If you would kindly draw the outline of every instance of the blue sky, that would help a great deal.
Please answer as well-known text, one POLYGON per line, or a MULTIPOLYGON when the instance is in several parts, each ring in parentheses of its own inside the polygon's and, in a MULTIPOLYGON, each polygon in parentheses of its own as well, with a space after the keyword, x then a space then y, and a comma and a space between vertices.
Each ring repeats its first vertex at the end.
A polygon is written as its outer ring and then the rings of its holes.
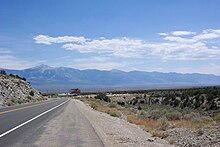
POLYGON ((109 1, 99 0, 18 0, 0 0, 0 67, 14 69, 22 69, 44 64, 57 67, 59 66, 70 67, 81 69, 101 69, 105 70, 116 69, 127 71, 135 70, 169 72, 192 73, 204 73, 220 75, 220 0, 168 0, 113 0, 109 1))

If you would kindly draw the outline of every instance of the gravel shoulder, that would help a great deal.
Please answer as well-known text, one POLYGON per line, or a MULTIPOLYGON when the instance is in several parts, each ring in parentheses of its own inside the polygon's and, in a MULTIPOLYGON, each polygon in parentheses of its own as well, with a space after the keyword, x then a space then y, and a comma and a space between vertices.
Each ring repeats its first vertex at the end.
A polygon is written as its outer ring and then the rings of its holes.
POLYGON ((61 146, 68 147, 77 147, 81 146, 86 147, 102 147, 104 146, 102 141, 86 117, 81 113, 73 100, 68 101, 68 105, 64 108, 63 112, 49 120, 48 122, 44 124, 42 133, 39 136, 39 137, 33 146, 37 146, 42 147, 40 146, 53 147, 61 146))
POLYGON ((198 147, 204 147, 208 146, 219 147, 220 145, 220 128, 219 124, 215 123, 213 123, 206 127, 201 128, 199 129, 200 130, 191 128, 192 129, 182 128, 176 128, 168 130, 167 131, 169 135, 166 139, 170 141, 175 141, 178 146, 191 147, 189 146, 198 147))
POLYGON ((97 133, 103 142, 105 146, 110 147, 131 147, 135 146, 142 147, 162 147, 171 146, 168 142, 162 139, 155 137, 151 137, 153 136, 149 133, 145 131, 138 126, 134 124, 132 124, 126 121, 119 118, 113 117, 105 113, 99 112, 93 109, 79 100, 72 100, 72 102, 77 109, 87 118, 97 133))

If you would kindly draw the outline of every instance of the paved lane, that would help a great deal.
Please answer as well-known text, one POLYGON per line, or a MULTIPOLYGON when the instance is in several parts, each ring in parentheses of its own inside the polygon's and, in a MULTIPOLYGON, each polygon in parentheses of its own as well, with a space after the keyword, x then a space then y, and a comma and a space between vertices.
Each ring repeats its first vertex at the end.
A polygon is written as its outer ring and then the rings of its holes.
POLYGON ((55 99, 50 99, 46 101, 42 101, 33 103, 28 103, 15 105, 8 107, 0 107, 0 114, 1 114, 8 111, 13 110, 19 109, 22 108, 29 107, 34 105, 38 105, 42 103, 45 103, 55 101, 59 99, 53 98, 55 99))
POLYGON ((68 100, 66 99, 57 99, 59 100, 50 101, 42 102, 44 103, 32 104, 24 105, 23 107, 21 106, 12 107, 12 108, 9 107, 3 111, 4 110, 1 110, 0 115, 0 147, 10 145, 16 142, 24 135, 26 131, 35 128, 35 126, 40 125, 41 123, 46 121, 52 113, 59 112, 56 110, 62 109, 62 107, 65 107, 65 104, 59 108, 55 109, 48 113, 34 120, 19 128, 18 128, 11 132, 3 136, 2 135, 6 132, 16 127, 17 127, 23 123, 28 121, 33 118, 46 111, 68 100), (36 124, 37 121, 40 124, 36 124), (40 122, 39 121, 40 119, 42 121, 40 122))
POLYGON ((31 104, 20 106, 13 107, 5 109, 4 110, 0 109, 0 147, 10 146, 15 147, 43 147, 41 146, 50 147, 58 146, 67 147, 94 147, 102 147, 104 146, 101 140, 90 123, 82 113, 77 109, 76 104, 72 100, 64 99, 60 99, 52 101, 48 101, 44 103, 36 104, 31 104), (12 130, 11 132, 8 130, 12 130))

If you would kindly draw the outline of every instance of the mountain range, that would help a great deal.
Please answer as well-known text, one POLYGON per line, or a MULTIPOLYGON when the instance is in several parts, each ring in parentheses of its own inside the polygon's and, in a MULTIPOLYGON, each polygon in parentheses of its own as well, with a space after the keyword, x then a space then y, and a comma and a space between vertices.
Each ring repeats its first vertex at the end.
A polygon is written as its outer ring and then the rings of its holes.
POLYGON ((220 76, 213 75, 207 74, 200 74, 196 73, 190 74, 184 74, 171 72, 171 73, 154 72, 134 71, 127 72, 114 69, 112 70, 101 70, 91 69, 81 70, 73 68, 61 67, 51 67, 47 65, 41 65, 35 67, 22 70, 18 70, 4 69, 8 74, 12 73, 26 78, 30 82, 32 86, 39 90, 44 92, 49 91, 64 91, 68 90, 72 88, 79 88, 86 91, 110 90, 114 90, 135 89, 141 89, 164 88, 186 87, 199 86, 207 86, 220 85, 220 76))

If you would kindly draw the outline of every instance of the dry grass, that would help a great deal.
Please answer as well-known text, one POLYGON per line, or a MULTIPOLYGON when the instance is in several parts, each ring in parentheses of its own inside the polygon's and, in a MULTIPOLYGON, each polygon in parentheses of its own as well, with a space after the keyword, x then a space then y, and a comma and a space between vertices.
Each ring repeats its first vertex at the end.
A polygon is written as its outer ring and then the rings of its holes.
POLYGON ((175 120, 173 121, 169 121, 172 128, 195 128, 196 126, 196 124, 191 121, 187 120, 175 120))
POLYGON ((214 119, 215 121, 220 122, 220 114, 219 114, 215 116, 214 119))
POLYGON ((106 113, 114 117, 120 117, 120 111, 116 108, 115 104, 113 108, 113 105, 108 105, 108 103, 100 101, 101 100, 93 99, 83 99, 83 101, 87 103, 94 109, 98 111, 106 113))
POLYGON ((166 132, 167 131, 155 130, 153 131, 151 131, 151 133, 153 136, 154 137, 158 137, 163 139, 169 136, 168 135, 166 132))
POLYGON ((138 125, 144 126, 144 129, 149 132, 149 131, 156 130, 154 129, 158 128, 158 121, 151 119, 143 119, 139 118, 134 114, 130 114, 132 115, 128 115, 127 118, 128 122, 138 125))
POLYGON ((170 124, 172 128, 200 128, 206 125, 208 125, 213 122, 213 119, 209 117, 202 117, 195 120, 185 120, 183 119, 179 120, 169 121, 170 124))
POLYGON ((120 113, 118 109, 116 108, 114 108, 106 106, 101 106, 97 108, 98 111, 106 113, 114 117, 120 117, 120 113))

